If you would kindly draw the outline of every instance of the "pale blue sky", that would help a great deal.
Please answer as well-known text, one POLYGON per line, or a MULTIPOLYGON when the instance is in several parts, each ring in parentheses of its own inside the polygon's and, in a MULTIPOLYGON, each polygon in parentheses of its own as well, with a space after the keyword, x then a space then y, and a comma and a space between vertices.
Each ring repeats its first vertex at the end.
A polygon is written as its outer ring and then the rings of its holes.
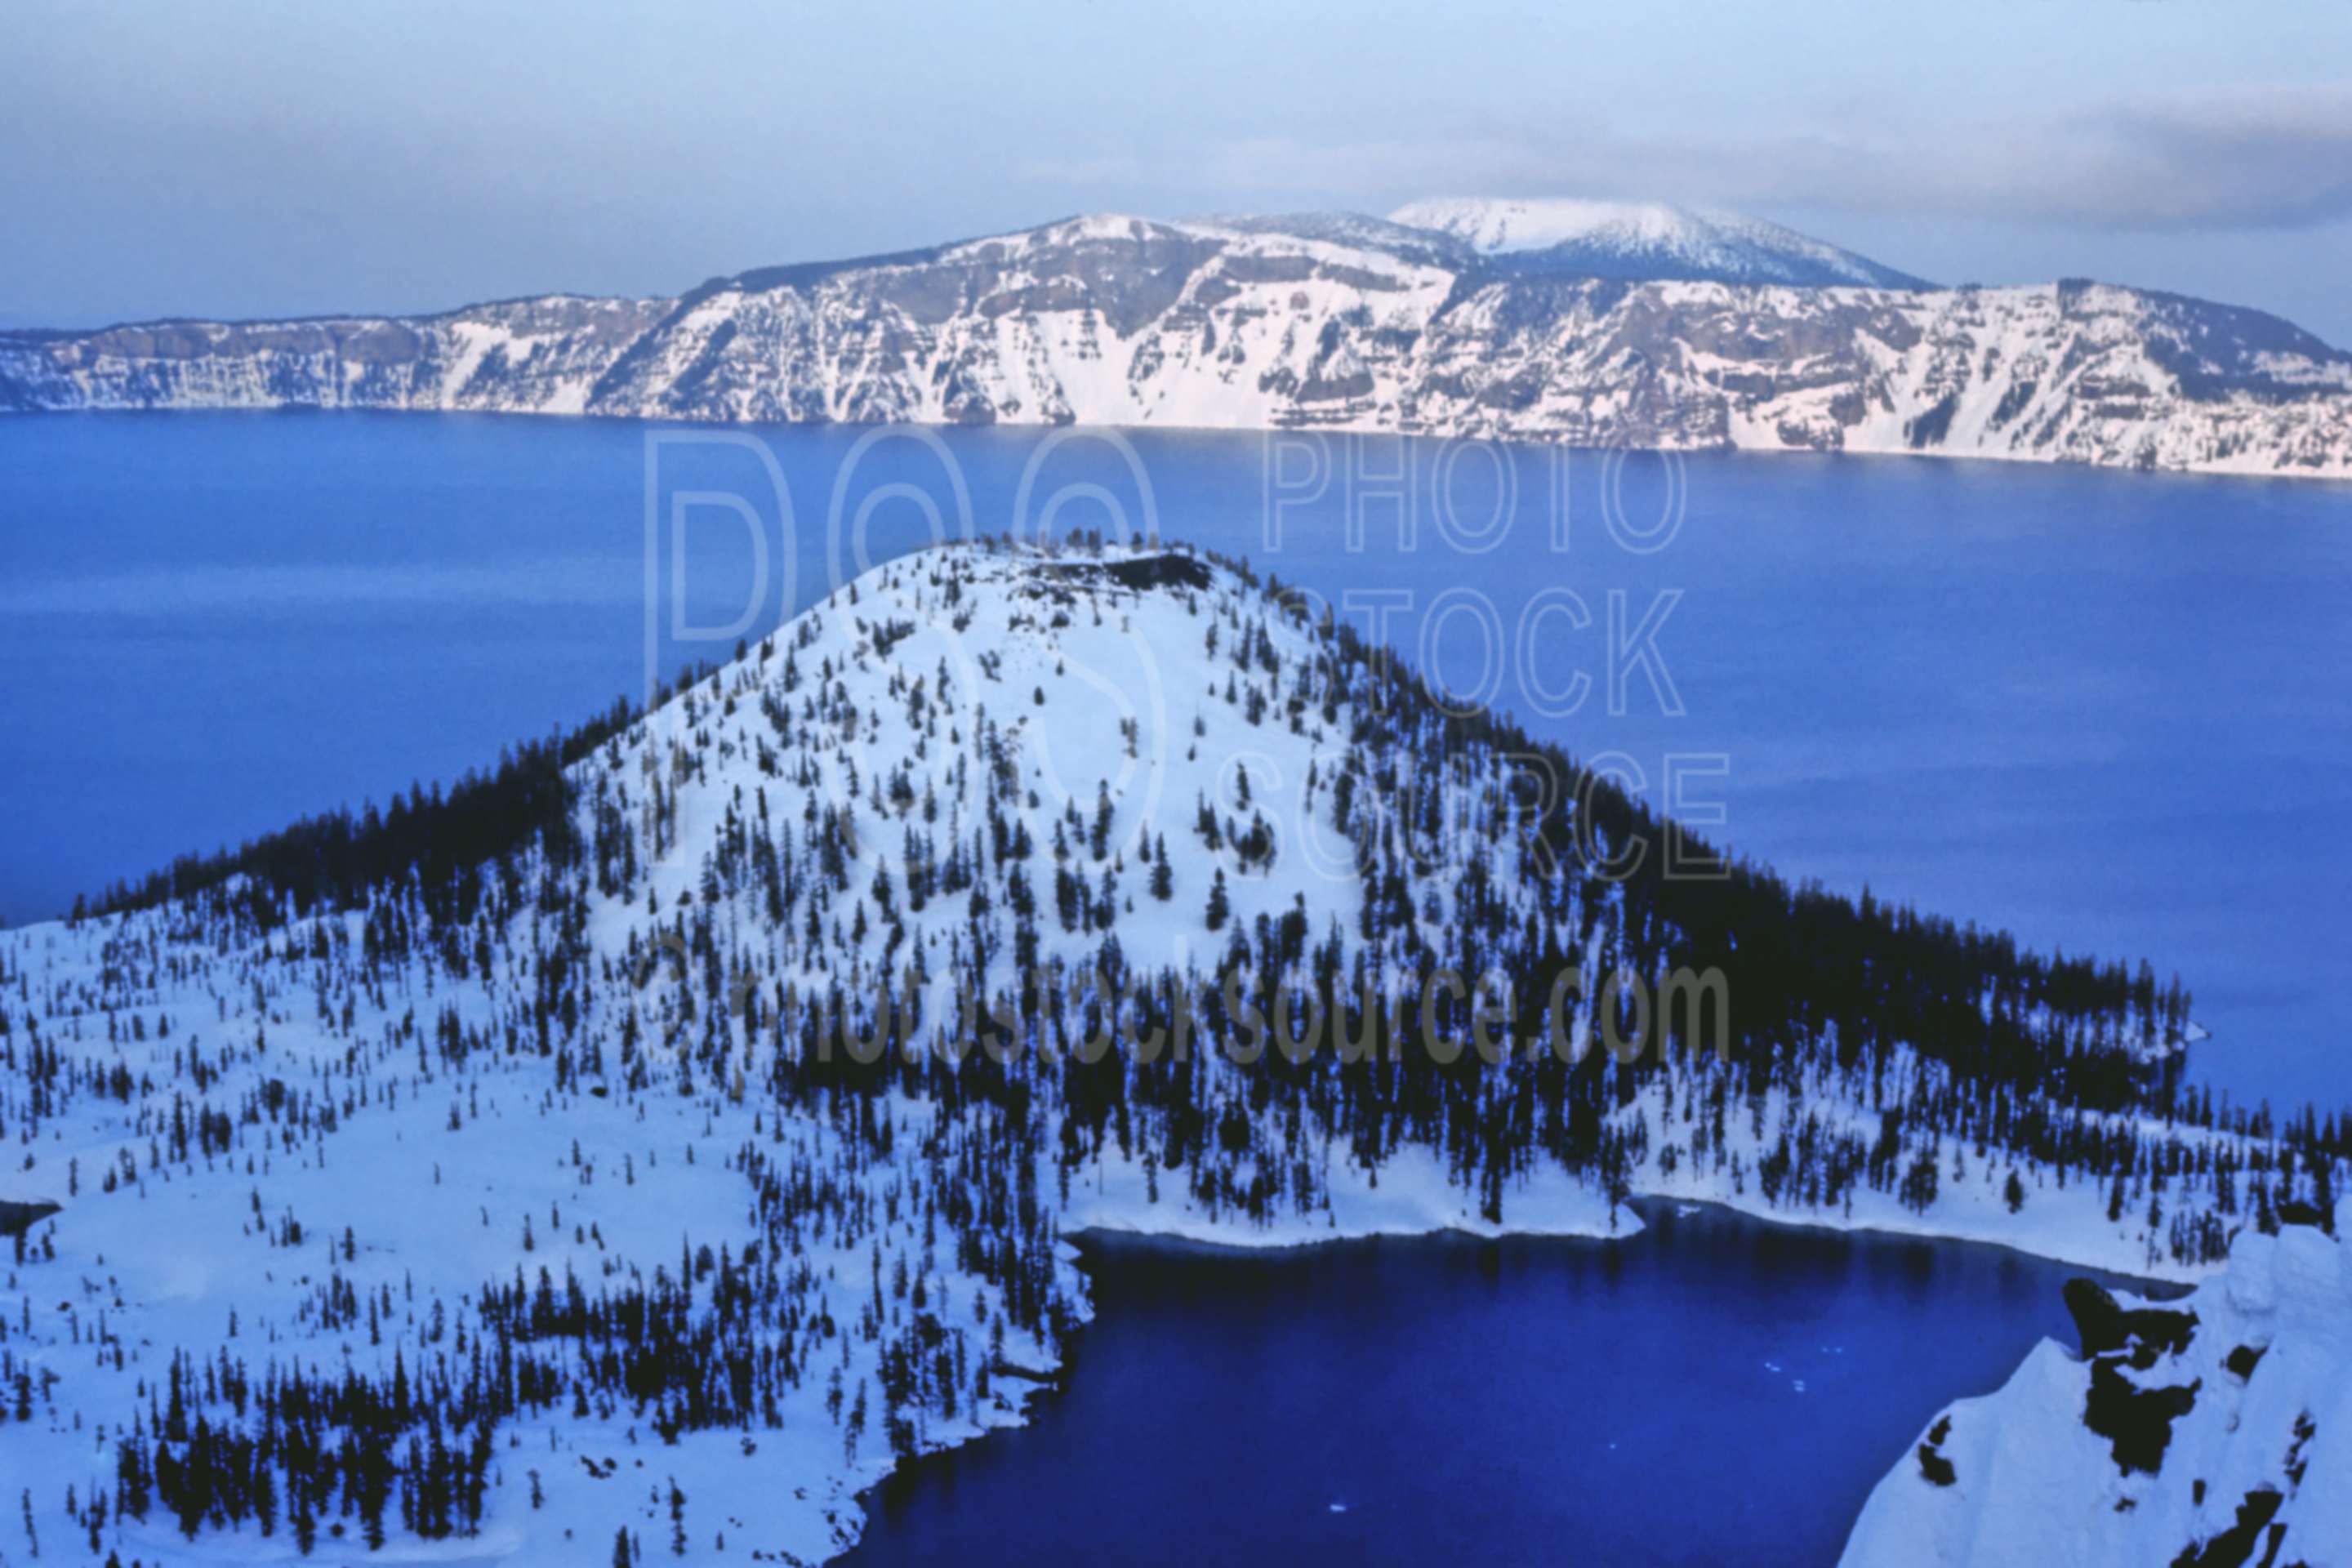
POLYGON ((1993 282, 2087 274, 2263 306, 2348 345, 2352 337, 2352 6, 2342 0, 2272 0, 2246 8, 2188 0, 1983 0, 1964 5, 1628 0, 1619 5, 1220 4, 1160 9, 1096 4, 603 5, 217 0, 201 6, 9 0, 0 39, 0 322, 67 325, 155 315, 417 310, 543 289, 674 293, 715 272, 928 243, 1090 209, 1181 214, 1335 205, 1380 212, 1414 195, 1588 194, 1712 200, 1768 215, 1934 279, 1993 282))

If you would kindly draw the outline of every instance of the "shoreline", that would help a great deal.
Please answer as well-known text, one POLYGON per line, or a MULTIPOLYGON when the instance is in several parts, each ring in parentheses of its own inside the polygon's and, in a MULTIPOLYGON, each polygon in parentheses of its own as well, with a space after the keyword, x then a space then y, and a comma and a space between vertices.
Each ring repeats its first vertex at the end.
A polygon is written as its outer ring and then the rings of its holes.
POLYGON ((1877 1225, 1829 1223, 1786 1211, 1759 1211, 1721 1198, 1695 1198, 1659 1193, 1636 1193, 1623 1205, 1631 1218, 1616 1231, 1506 1226, 1485 1229, 1440 1225, 1420 1229, 1359 1230, 1320 1237, 1286 1236, 1258 1241, 1227 1233, 1207 1234, 1199 1226, 1163 1229, 1097 1224, 1064 1230, 1063 1239, 1082 1253, 1090 1241, 1162 1247, 1173 1255, 1231 1259, 1303 1255, 1318 1248, 1391 1242, 1433 1241, 1486 1245, 1514 1242, 1589 1242, 1604 1245, 1631 1241, 1697 1214, 1765 1232, 1787 1232, 1872 1244, 1904 1244, 1988 1249, 2049 1265, 2080 1269, 2157 1300, 2177 1300, 2227 1267, 2216 1263, 2192 1281, 2116 1268, 1983 1236, 1959 1234, 1929 1226, 1903 1230, 1877 1225))
POLYGON ((747 432, 825 429, 856 432, 905 427, 1044 436, 1068 429, 1175 436, 1381 437, 1520 449, 1606 454, 1633 452, 1675 458, 1727 457, 1843 460, 1909 459, 1937 466, 1982 464, 2004 468, 2237 482, 2278 480, 2352 488, 2352 468, 2332 470, 2305 468, 2257 468, 2215 465, 2169 467, 2030 457, 2012 453, 1887 447, 1819 447, 1743 444, 1736 441, 1688 446, 1622 446, 1549 439, 1528 431, 1469 432, 1362 422, 1285 426, 995 419, 982 423, 921 418, 878 420, 757 420, 684 413, 660 415, 561 408, 460 408, 382 405, 198 403, 133 405, 0 407, 0 418, 212 416, 366 416, 566 421, 656 428, 673 426, 747 432))
MULTIPOLYGON (((1255 1239, 1213 1222, 1156 1229, 1129 1226, 1093 1225, 1063 1232, 1065 1263, 1087 1279, 1084 1315, 1069 1341, 1049 1367, 1005 1367, 1001 1374, 1021 1385, 1014 1411, 982 1431, 896 1464, 852 1495, 862 1517, 860 1535, 882 1510, 885 1488, 919 1485, 917 1472, 928 1462, 946 1459, 1001 1432, 1025 1428, 1042 1409, 1041 1401, 1063 1398, 1070 1389, 1076 1342, 1098 1320, 1090 1247, 1105 1243, 1173 1260, 1180 1267, 1271 1261, 1307 1263, 1318 1250, 1367 1248, 1388 1245, 1483 1247, 1511 1244, 1582 1243, 1599 1248, 1647 1236, 1660 1245, 1680 1226, 1693 1226, 1681 1245, 1727 1249, 1778 1234, 1828 1244, 1842 1242, 1877 1248, 1928 1248, 1939 1252, 1988 1250, 2056 1268, 2079 1268, 2105 1289, 2151 1301, 2175 1301, 2189 1294, 2193 1286, 2071 1262, 2004 1243, 1927 1232, 1900 1232, 1871 1226, 1836 1226, 1769 1216, 1724 1201, 1637 1194, 1625 1204, 1629 1223, 1615 1232, 1505 1227, 1482 1230, 1450 1226, 1351 1231, 1322 1237, 1290 1236, 1255 1239)), ((856 1562, 856 1542, 825 1561, 856 1562)), ((1798 1259, 1785 1268, 1811 1270, 1812 1263, 1798 1259)))

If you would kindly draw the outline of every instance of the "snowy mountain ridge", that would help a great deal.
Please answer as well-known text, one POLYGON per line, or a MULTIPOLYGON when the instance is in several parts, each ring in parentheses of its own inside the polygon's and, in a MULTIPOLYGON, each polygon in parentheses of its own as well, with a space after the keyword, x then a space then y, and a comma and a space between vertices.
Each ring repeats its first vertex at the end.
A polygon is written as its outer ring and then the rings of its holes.
POLYGON ((2147 1037, 2181 1034, 2187 1002, 2114 965, 2042 961, 1948 922, 1842 902, 1735 864, 1719 881, 1601 872, 1667 828, 1606 788, 1520 789, 1536 746, 1505 725, 1449 719, 1390 660, 1243 565, 1172 546, 950 544, 873 567, 714 671, 448 793, 300 826, 219 862, 191 862, 105 913, 0 933, 0 1118, 26 1152, 0 1199, 37 1204, 0 1292, 0 1457, 45 1537, 153 1563, 210 1550, 356 1555, 354 1541, 548 1564, 662 1551, 697 1561, 822 1561, 856 1539, 860 1491, 905 1458, 1014 1422, 1090 1308, 1066 1234, 1112 1226, 1261 1245, 1429 1229, 1624 1233, 1637 1194, 1718 1201, 1777 1219, 1997 1239, 2089 1265, 2189 1279, 2334 1178, 2336 1135, 2172 1100, 2140 1057, 2147 1037), (1678 973, 1721 967, 1719 1056, 1700 999, 1670 1011, 1678 973), (1619 990, 1629 978, 1662 998, 1637 1028, 1619 990), (988 1016, 982 1048, 958 1051, 967 1004, 988 1016))
POLYGON ((1389 215, 1391 223, 1452 235, 1485 257, 1508 257, 1519 267, 1600 277, 1925 290, 1934 288, 1925 280, 1776 224, 1720 209, 1566 198, 1520 200, 1455 198, 1412 202, 1389 215))
POLYGON ((744 422, 1085 424, 1387 432, 1608 447, 1911 454, 2319 478, 2352 475, 2352 356, 2260 311, 2082 280, 2029 287, 1935 289, 1767 226, 1666 215, 1486 203, 1403 209, 1463 232, 1334 214, 1182 222, 1101 215, 896 255, 772 268, 712 279, 676 299, 520 299, 427 316, 247 322, 160 321, 69 332, 0 332, 0 411, 288 407, 446 409, 744 422))

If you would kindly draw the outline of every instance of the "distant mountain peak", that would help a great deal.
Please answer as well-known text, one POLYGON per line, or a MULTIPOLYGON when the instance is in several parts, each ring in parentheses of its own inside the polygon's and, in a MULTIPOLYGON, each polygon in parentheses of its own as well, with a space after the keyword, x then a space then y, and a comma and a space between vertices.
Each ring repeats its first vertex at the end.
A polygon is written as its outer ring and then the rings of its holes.
POLYGON ((1648 202, 1621 202, 1563 198, 1447 198, 1412 202, 1391 214, 1389 222, 1449 236, 1510 269, 1644 279, 1696 279, 1811 286, 1859 286, 1909 289, 1931 287, 1925 280, 1779 225, 1725 210, 1648 202))

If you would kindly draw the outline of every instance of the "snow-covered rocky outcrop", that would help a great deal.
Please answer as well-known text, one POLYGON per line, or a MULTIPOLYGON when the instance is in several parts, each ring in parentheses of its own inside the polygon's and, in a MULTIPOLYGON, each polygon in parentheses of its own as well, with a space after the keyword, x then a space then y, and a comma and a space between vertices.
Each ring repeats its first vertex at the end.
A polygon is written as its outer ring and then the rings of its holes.
POLYGON ((2352 1215, 2347 1203, 2329 1236, 2310 1211, 2275 1234, 2241 1233, 2225 1270, 2180 1300, 2119 1300, 2087 1279, 2071 1283, 2067 1300, 2078 1324, 2080 1355, 2045 1340, 1997 1394, 1959 1402, 1939 1415, 1873 1494, 1842 1558, 1847 1568, 2004 1568, 2021 1563, 2237 1568, 2352 1563, 2352 1262, 2339 1239, 2352 1215))
POLYGON ((2352 357, 2263 313, 2139 289, 2075 281, 2025 287, 1937 289, 1772 226, 1659 208, 1448 202, 1404 209, 1400 223, 1339 214, 1174 223, 1105 215, 898 255, 774 268, 711 280, 675 300, 516 300, 432 316, 233 323, 172 321, 74 332, 0 332, 0 411, 308 406, 593 414, 698 420, 1086 424, 1375 431, 1632 447, 1907 453, 2271 475, 2352 475, 2352 357))
POLYGON ((237 1555, 471 1538, 465 1555, 555 1564, 655 1554, 816 1562, 856 1538, 859 1492, 903 1458, 1013 1423, 1089 1309, 1065 1234, 1095 1226, 1283 1244, 1391 1230, 1626 1232, 1637 1193, 1711 1198, 1788 1221, 1978 1235, 2097 1265, 2195 1277, 2231 1229, 2317 1195, 2340 1154, 2317 1133, 2170 1103, 2142 1047, 2185 1031, 2185 999, 2110 965, 2040 960, 1986 932, 1791 887, 1750 866, 1694 881, 1657 874, 1666 826, 1505 725, 1444 716, 1395 664, 1247 568, 1180 549, 954 544, 875 568, 646 712, 618 711, 489 775, 189 864, 105 913, 0 933, 0 1121, 18 1155, 0 1182, 17 1249, 0 1284, 0 1471, 23 1491, 46 1552, 176 1563, 189 1540, 229 1536, 237 1555))

